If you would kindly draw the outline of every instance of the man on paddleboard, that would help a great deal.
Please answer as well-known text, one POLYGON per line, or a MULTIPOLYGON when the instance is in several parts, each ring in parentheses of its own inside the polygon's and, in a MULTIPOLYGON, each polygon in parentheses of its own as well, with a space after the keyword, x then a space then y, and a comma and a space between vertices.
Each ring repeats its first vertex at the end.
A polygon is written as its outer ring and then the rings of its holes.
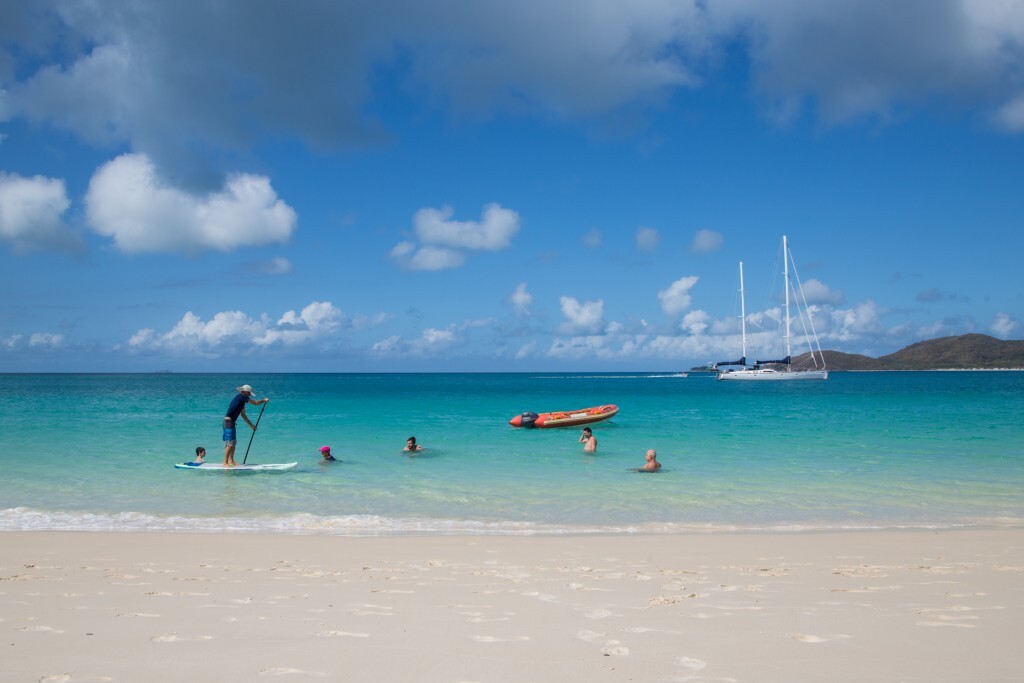
POLYGON ((225 445, 224 466, 235 466, 234 454, 237 442, 237 437, 235 428, 237 419, 240 415, 254 432, 255 426, 246 415, 245 408, 246 404, 259 405, 269 402, 269 397, 258 400, 253 399, 254 391, 250 385, 246 384, 237 388, 238 394, 232 399, 223 422, 223 438, 225 445))

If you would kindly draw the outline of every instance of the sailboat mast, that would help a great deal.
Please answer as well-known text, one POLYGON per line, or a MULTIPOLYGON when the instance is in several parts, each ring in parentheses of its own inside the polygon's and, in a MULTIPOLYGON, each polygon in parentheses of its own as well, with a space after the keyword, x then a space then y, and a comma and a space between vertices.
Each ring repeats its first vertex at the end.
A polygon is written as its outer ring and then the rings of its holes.
POLYGON ((787 359, 791 357, 790 320, 790 307, 789 300, 790 288, 788 268, 789 262, 789 254, 787 241, 787 237, 783 235, 784 284, 785 286, 785 347, 787 359))
POLYGON ((743 264, 740 260, 739 265, 740 291, 741 303, 741 322, 742 344, 742 357, 745 361, 747 353, 746 348, 745 314, 745 301, 743 275, 743 264))

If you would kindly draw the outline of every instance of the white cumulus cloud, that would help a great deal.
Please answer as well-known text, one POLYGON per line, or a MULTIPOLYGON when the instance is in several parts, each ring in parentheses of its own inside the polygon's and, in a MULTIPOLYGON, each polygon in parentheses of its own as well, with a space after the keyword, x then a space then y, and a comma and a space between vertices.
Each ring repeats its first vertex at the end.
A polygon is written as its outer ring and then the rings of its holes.
POLYGON ((680 324, 680 328, 692 335, 699 335, 704 333, 710 326, 710 317, 704 310, 696 310, 688 313, 684 316, 680 324))
POLYGON ((872 300, 867 300, 847 309, 836 309, 831 312, 830 329, 828 333, 828 338, 839 341, 849 341, 859 339, 863 337, 881 334, 884 330, 881 320, 886 311, 872 300))
POLYGON ((518 213, 504 208, 492 202, 484 208, 481 221, 460 221, 450 220, 454 213, 453 207, 445 206, 440 209, 430 208, 420 209, 414 217, 414 225, 416 234, 423 243, 473 250, 499 250, 507 248, 520 226, 518 213))
POLYGON ((528 292, 526 283, 520 283, 509 297, 511 303, 516 314, 521 316, 529 314, 533 300, 533 296, 528 292))
POLYGON ((274 323, 266 314, 254 319, 242 311, 218 312, 208 321, 189 310, 168 332, 161 333, 149 328, 139 330, 126 342, 129 351, 161 351, 183 355, 193 354, 212 357, 233 353, 239 344, 265 346, 279 344, 283 346, 298 346, 310 342, 332 338, 343 324, 344 315, 329 302, 312 302, 299 312, 287 311, 274 323))
POLYGON ((64 182, 59 179, 36 176, 28 178, 19 175, 0 172, 0 241, 9 241, 17 252, 52 249, 66 251, 82 247, 81 239, 66 226, 62 217, 70 205, 64 182))
POLYGON ((417 248, 415 244, 409 241, 403 241, 394 246, 390 253, 391 257, 403 267, 409 270, 436 271, 460 267, 466 261, 462 253, 449 248, 429 246, 417 248))
POLYGON ((64 340, 63 335, 51 333, 33 333, 30 337, 28 343, 29 347, 40 347, 57 348, 63 345, 64 340))
POLYGON ((92 229, 100 235, 112 238, 117 248, 127 253, 158 252, 190 252, 211 249, 227 252, 241 247, 257 246, 288 241, 298 220, 294 210, 278 198, 266 177, 247 174, 236 174, 228 177, 223 188, 219 192, 198 196, 185 192, 162 181, 153 163, 143 154, 125 154, 107 163, 97 171, 91 180, 86 198, 88 220, 92 229))
POLYGON ((666 289, 658 292, 658 297, 662 309, 667 316, 674 318, 690 307, 692 301, 691 290, 699 280, 699 276, 686 276, 675 281, 666 289))
POLYGON ((604 300, 581 302, 572 297, 562 296, 560 300, 561 311, 566 320, 559 327, 559 334, 596 334, 603 328, 604 300))
POLYGON ((423 208, 415 213, 413 220, 414 231, 419 243, 407 240, 398 243, 390 252, 391 257, 402 267, 411 270, 442 270, 460 267, 465 261, 467 251, 496 251, 509 248, 512 239, 520 228, 520 219, 517 212, 504 208, 494 202, 485 206, 480 221, 461 221, 451 220, 454 213, 453 207, 423 208))
POLYGON ((831 304, 836 305, 841 304, 846 300, 842 290, 833 290, 819 280, 813 278, 802 283, 802 289, 806 300, 808 304, 831 304))
POLYGON ((417 337, 410 340, 398 335, 393 335, 372 345, 371 349, 374 354, 384 357, 399 358, 407 357, 416 358, 433 357, 454 346, 460 339, 451 325, 448 329, 427 328, 417 337))
POLYGON ((1009 314, 1002 312, 998 312, 995 317, 990 327, 991 334, 1004 339, 1009 339, 1019 326, 1018 321, 1009 314))
POLYGON ((253 342, 262 346, 268 346, 279 342, 287 346, 292 346, 327 336, 339 328, 343 319, 342 313, 329 302, 313 302, 298 312, 288 311, 278 320, 275 327, 268 329, 253 342))

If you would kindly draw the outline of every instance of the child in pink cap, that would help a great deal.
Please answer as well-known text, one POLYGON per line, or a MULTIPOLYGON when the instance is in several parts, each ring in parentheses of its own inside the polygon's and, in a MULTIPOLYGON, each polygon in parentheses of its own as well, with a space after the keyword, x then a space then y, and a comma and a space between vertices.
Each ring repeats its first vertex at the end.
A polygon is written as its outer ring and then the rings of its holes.
POLYGON ((319 449, 324 461, 335 461, 336 459, 331 453, 331 449, 329 445, 324 445, 319 449))

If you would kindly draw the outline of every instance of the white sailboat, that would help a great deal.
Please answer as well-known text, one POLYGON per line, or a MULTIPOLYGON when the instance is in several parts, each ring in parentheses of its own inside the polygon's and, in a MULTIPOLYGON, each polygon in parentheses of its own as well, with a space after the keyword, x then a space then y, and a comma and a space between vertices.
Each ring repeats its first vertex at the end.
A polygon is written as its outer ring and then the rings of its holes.
POLYGON ((740 262, 740 285, 742 356, 738 361, 716 363, 717 379, 743 381, 827 380, 828 374, 821 350, 798 276, 796 278, 797 288, 793 291, 796 296, 798 311, 802 311, 800 318, 802 324, 806 314, 806 323, 809 327, 809 335, 805 332, 808 342, 811 359, 815 365, 815 369, 795 370, 791 366, 790 299, 791 285, 789 271, 790 261, 796 276, 796 267, 789 250, 786 236, 783 236, 783 269, 785 296, 785 326, 784 330, 785 358, 778 360, 756 361, 752 367, 748 366, 746 360, 746 330, 742 262, 740 262), (738 369, 722 369, 722 366, 739 366, 738 369))

